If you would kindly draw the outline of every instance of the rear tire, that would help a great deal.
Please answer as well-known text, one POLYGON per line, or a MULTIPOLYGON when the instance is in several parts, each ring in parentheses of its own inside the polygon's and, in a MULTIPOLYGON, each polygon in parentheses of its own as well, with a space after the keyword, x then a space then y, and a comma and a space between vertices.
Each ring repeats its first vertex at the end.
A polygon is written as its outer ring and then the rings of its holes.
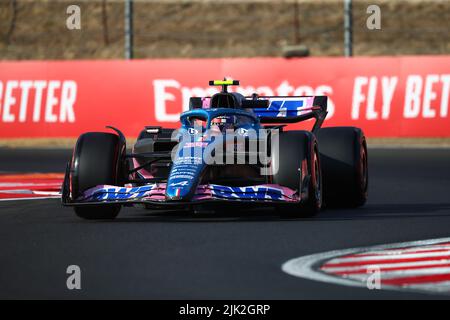
POLYGON ((355 127, 332 127, 319 129, 317 136, 320 146, 320 155, 322 163, 322 168, 324 192, 324 201, 327 206, 336 207, 358 207, 363 205, 367 201, 368 195, 368 157, 366 140, 362 130, 355 127))
MULTIPOLYGON (((320 211, 322 204, 322 187, 321 168, 318 145, 315 137, 312 133, 305 131, 289 131, 280 133, 278 149, 278 171, 273 177, 274 183, 291 188, 293 190, 298 190, 302 197, 302 201, 298 204, 285 204, 278 206, 281 216, 290 218, 301 217, 311 217, 315 215, 320 211), (305 164, 302 169, 303 162, 305 164)), ((276 147, 271 150, 276 151, 276 147)))
MULTIPOLYGON (((125 152, 125 146, 116 134, 97 132, 90 132, 80 136, 77 142, 74 152, 71 168, 71 187, 73 198, 76 198, 88 189, 98 185, 122 185, 124 182, 124 161, 123 156, 125 152)), ((119 213, 121 206, 112 204, 107 204, 103 205, 91 205, 79 206, 74 208, 76 215, 84 219, 114 219, 119 213)))

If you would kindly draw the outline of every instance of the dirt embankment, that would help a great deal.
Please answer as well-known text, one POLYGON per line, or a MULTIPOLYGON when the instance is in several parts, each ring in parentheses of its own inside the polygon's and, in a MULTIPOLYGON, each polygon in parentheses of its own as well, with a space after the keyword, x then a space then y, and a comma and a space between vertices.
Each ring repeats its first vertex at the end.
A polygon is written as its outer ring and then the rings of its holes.
MULTIPOLYGON (((236 2, 224 1, 172 1, 136 0, 134 6, 135 58, 280 56, 282 46, 300 43, 309 47, 313 56, 343 55, 343 0, 299 0, 297 9, 293 1, 236 2)), ((0 59, 91 59, 123 57, 123 2, 116 0, 67 1, 63 0, 16 0, 16 10, 11 4, 14 0, 0 0, 0 59), (76 4, 81 7, 81 30, 70 30, 66 29, 67 5, 76 4)), ((383 55, 450 54, 450 0, 354 0, 354 55, 383 55), (375 4, 381 8, 381 30, 369 31, 366 26, 367 6, 375 4)))

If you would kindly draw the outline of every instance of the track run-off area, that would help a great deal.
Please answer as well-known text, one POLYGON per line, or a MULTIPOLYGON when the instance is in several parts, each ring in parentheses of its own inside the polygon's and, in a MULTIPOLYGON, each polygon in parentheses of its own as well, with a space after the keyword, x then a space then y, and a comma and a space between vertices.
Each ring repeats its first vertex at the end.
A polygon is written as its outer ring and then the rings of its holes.
POLYGON ((373 148, 369 148, 369 201, 364 207, 353 209, 329 209, 310 219, 285 220, 272 211, 224 211, 195 216, 163 211, 152 212, 141 208, 124 208, 115 221, 83 221, 76 217, 71 208, 63 208, 56 197, 66 162, 71 156, 71 150, 44 150, 0 148, 0 298, 137 298, 160 299, 304 299, 327 298, 346 299, 363 298, 374 299, 449 298, 450 258, 450 149, 373 148), (81 271, 81 290, 67 290, 67 270, 69 265, 78 265, 81 271), (373 270, 379 271, 381 289, 366 287, 373 270))

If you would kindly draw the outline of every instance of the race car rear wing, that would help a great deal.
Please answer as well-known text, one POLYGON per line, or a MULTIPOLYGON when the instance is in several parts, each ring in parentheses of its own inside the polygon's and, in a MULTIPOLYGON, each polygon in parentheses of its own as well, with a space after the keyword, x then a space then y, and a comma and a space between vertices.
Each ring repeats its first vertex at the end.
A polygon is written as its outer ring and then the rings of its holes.
POLYGON ((275 96, 269 97, 260 97, 256 100, 247 100, 243 101, 242 106, 245 108, 251 108, 258 117, 262 123, 294 123, 313 118, 317 119, 321 118, 325 119, 327 112, 327 96, 307 96, 287 97, 275 96))

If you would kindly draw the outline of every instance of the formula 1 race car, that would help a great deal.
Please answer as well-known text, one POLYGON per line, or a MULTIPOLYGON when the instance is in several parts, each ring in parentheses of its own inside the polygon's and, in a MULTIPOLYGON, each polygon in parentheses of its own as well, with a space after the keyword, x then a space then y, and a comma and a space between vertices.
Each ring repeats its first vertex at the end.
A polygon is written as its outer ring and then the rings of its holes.
POLYGON ((247 98, 236 92, 228 92, 228 86, 240 84, 235 80, 209 81, 212 86, 221 86, 221 91, 209 97, 190 97, 189 111, 180 114, 181 128, 177 130, 148 126, 141 132, 131 152, 127 153, 125 137, 117 128, 107 127, 115 133, 89 132, 81 135, 75 146, 72 159, 68 163, 62 190, 62 203, 66 206, 72 206, 79 217, 87 219, 114 219, 122 207, 140 204, 150 209, 171 209, 196 212, 203 208, 210 210, 227 208, 232 205, 255 207, 267 206, 275 208, 280 215, 290 217, 314 216, 324 206, 357 207, 365 204, 368 193, 368 168, 366 139, 361 129, 353 127, 336 127, 320 128, 327 115, 327 96, 286 97, 253 95, 247 98), (312 119, 316 119, 311 130, 285 131, 286 124, 312 119))

